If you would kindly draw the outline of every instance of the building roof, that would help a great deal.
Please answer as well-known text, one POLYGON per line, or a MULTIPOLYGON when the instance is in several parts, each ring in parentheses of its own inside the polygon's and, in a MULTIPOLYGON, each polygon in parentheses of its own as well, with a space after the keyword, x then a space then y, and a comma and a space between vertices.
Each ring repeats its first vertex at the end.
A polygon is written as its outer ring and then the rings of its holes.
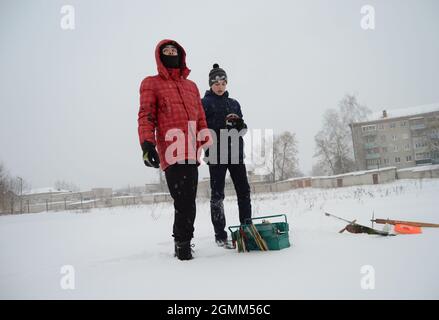
POLYGON ((423 105, 411 107, 396 109, 383 109, 388 113, 386 118, 383 117, 383 111, 375 112, 369 115, 366 121, 361 121, 363 122, 383 120, 391 118, 395 118, 411 116, 416 116, 416 115, 439 111, 439 102, 434 104, 423 105))

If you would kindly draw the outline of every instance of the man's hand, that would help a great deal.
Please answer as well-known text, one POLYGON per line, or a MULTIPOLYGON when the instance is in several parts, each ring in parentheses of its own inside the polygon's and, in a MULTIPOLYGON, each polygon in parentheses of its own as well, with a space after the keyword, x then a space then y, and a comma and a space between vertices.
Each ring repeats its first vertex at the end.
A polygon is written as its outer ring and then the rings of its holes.
POLYGON ((146 141, 144 141, 142 145, 143 155, 144 164, 149 167, 159 168, 160 161, 159 157, 155 148, 155 145, 150 142, 146 141))

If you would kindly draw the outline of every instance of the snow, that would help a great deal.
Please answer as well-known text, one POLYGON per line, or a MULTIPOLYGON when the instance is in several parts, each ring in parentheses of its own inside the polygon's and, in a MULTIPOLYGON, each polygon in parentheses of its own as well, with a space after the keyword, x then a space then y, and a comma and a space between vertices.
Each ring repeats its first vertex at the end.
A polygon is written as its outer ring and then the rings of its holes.
POLYGON ((36 188, 22 194, 27 195, 33 195, 37 194, 54 193, 71 193, 72 191, 60 189, 58 189, 50 187, 47 187, 43 188, 36 188))
POLYGON ((113 196, 113 199, 131 199, 136 197, 137 196, 130 195, 126 195, 124 196, 113 196))
MULTIPOLYGON (((439 102, 434 104, 423 105, 411 107, 396 109, 389 109, 383 108, 387 113, 387 118, 383 118, 383 112, 381 111, 372 113, 368 118, 367 121, 371 121, 382 120, 390 118, 394 118, 410 116, 414 116, 427 113, 439 111, 439 102)), ((366 121, 361 121, 364 122, 366 121)))
MULTIPOLYGON (((62 212, 7 216, 0 217, 0 299, 94 299, 362 299, 439 299, 439 256, 437 248, 439 241, 439 229, 424 228, 421 235, 386 237, 338 233, 345 223, 323 215, 325 211, 369 226, 371 217, 410 220, 439 223, 438 203, 439 179, 399 180, 389 184, 329 189, 298 189, 282 193, 253 194, 252 199, 254 217, 285 213, 290 224, 290 240, 293 247, 279 251, 241 253, 216 247, 214 242, 208 199, 198 201, 194 243, 195 259, 191 261, 180 261, 173 257, 173 242, 170 235, 173 221, 173 207, 171 202, 139 206, 92 209, 86 213, 62 212), (75 290, 62 290, 60 284, 64 276, 60 268, 65 265, 72 265, 75 271, 75 290), (373 266, 375 273, 375 290, 366 290, 361 288, 363 266, 373 266)), ((237 198, 227 197, 224 202, 228 225, 238 225, 237 198)))
POLYGON ((287 181, 298 181, 303 180, 310 179, 314 178, 311 176, 304 176, 300 177, 295 177, 280 181, 280 182, 287 181))
POLYGON ((417 172, 438 170, 439 169, 439 165, 437 164, 433 165, 425 165, 413 167, 408 168, 398 169, 398 173, 400 171, 408 171, 417 172))
POLYGON ((351 176, 364 175, 370 173, 378 172, 382 172, 392 170, 396 170, 396 167, 383 167, 383 168, 367 170, 359 171, 355 171, 347 173, 337 175, 327 176, 323 176, 309 177, 312 179, 333 178, 338 178, 351 176))
POLYGON ((72 205, 85 204, 92 203, 96 201, 97 200, 94 199, 90 200, 86 200, 74 202, 70 202, 67 204, 72 205))

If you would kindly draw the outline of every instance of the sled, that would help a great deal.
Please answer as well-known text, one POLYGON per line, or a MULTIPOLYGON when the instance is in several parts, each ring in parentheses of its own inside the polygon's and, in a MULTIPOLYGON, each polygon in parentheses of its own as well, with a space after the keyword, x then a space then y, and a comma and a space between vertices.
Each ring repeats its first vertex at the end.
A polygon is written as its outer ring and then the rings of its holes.
POLYGON ((398 224, 409 225, 419 227, 424 227, 439 228, 439 224, 427 223, 423 222, 405 221, 394 220, 384 219, 373 219, 370 221, 380 224, 389 224, 394 225, 398 224))
POLYGON ((409 225, 401 224, 395 224, 394 229, 395 232, 399 234, 421 234, 422 232, 422 231, 421 227, 409 225))
POLYGON ((367 234, 371 235, 390 236, 395 236, 395 234, 383 230, 383 231, 375 229, 362 225, 355 223, 353 223, 346 226, 345 229, 346 230, 351 233, 356 234, 367 234))
POLYGON ((251 218, 246 221, 246 224, 231 226, 228 228, 231 234, 232 240, 235 246, 237 246, 239 252, 252 251, 258 251, 279 250, 290 247, 289 236, 289 227, 285 213, 280 215, 275 215, 251 218), (285 220, 281 222, 269 222, 268 218, 282 218, 285 220), (257 224, 252 223, 256 220, 262 220, 262 222, 257 224))
POLYGON ((357 220, 350 221, 346 219, 339 217, 329 213, 325 212, 325 215, 348 223, 343 229, 338 232, 342 234, 345 230, 351 233, 356 234, 362 234, 362 233, 371 235, 390 236, 395 236, 395 234, 391 233, 387 230, 382 231, 356 223, 357 220))

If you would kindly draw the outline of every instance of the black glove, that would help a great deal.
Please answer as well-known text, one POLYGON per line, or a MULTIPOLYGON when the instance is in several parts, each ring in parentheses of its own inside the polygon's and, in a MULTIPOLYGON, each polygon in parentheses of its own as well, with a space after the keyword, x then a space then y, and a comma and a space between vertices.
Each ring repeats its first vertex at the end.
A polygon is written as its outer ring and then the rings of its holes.
POLYGON ((243 129, 247 129, 247 125, 246 124, 243 120, 244 119, 240 118, 236 120, 236 122, 235 126, 238 131, 241 131, 243 129))
POLYGON ((143 155, 144 164, 149 167, 159 168, 160 161, 159 157, 155 148, 155 145, 150 142, 146 141, 144 141, 142 145, 143 155))
POLYGON ((244 122, 242 118, 241 118, 237 115, 232 113, 226 116, 226 125, 227 129, 236 129, 239 131, 243 129, 247 129, 247 125, 244 122))

